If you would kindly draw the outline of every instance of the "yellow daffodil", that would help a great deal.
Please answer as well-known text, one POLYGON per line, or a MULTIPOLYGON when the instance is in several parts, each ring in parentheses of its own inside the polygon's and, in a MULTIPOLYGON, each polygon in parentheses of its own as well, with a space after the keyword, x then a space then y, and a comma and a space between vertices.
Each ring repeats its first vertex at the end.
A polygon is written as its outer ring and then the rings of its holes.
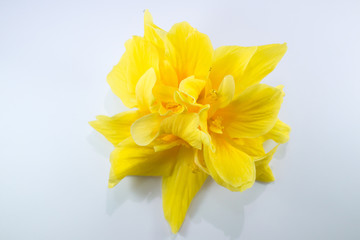
POLYGON ((264 142, 271 139, 279 144, 288 142, 290 127, 278 119, 278 115, 284 95, 282 86, 272 87, 259 82, 274 69, 286 51, 286 44, 275 44, 253 47, 223 46, 214 50, 208 36, 200 32, 185 22, 176 24, 167 32, 155 25, 149 12, 145 10, 144 23, 144 37, 135 36, 125 43, 126 50, 120 61, 109 74, 107 80, 113 92, 121 99, 125 106, 138 109, 118 114, 112 117, 99 116, 89 124, 106 137, 115 147, 110 158, 111 165, 109 187, 113 187, 128 175, 153 176, 161 176, 164 214, 174 233, 178 232, 183 222, 190 203, 209 175, 219 184, 233 191, 242 191, 252 186, 255 180, 266 182, 274 181, 274 177, 269 165, 277 147, 266 153, 263 147, 264 142))

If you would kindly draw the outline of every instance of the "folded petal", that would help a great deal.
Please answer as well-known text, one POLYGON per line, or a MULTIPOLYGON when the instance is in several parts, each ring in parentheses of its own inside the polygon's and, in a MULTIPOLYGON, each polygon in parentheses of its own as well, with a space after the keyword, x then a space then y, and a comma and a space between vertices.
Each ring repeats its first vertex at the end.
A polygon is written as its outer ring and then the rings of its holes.
POLYGON ((245 89, 250 86, 258 83, 267 75, 272 71, 273 71, 285 53, 287 49, 286 43, 282 44, 273 44, 254 47, 224 46, 215 50, 214 57, 210 78, 213 84, 213 87, 217 87, 225 76, 230 74, 234 77, 236 86, 235 94, 238 95, 245 89))
POLYGON ((219 86, 217 91, 213 90, 210 93, 207 98, 207 102, 209 102, 211 106, 209 113, 210 118, 219 108, 223 108, 227 106, 233 99, 235 91, 235 83, 233 77, 230 75, 226 75, 219 86))
POLYGON ((201 171, 194 171, 194 162, 195 150, 191 148, 181 147, 176 157, 176 164, 171 175, 163 178, 162 186, 163 204, 164 214, 171 227, 173 233, 177 233, 179 230, 184 220, 187 211, 192 200, 207 178, 207 175, 201 171))
POLYGON ((233 99, 235 91, 235 83, 233 77, 230 75, 226 75, 228 76, 225 76, 218 89, 217 94, 217 101, 219 105, 219 106, 217 107, 222 108, 228 105, 233 99))
POLYGON ((282 144, 287 142, 289 139, 289 135, 291 130, 290 126, 279 120, 277 120, 277 121, 272 129, 267 133, 263 136, 265 141, 266 140, 271 139, 278 143, 282 144))
POLYGON ((144 38, 149 41, 160 49, 164 49, 164 40, 166 33, 167 32, 163 30, 153 23, 153 18, 149 11, 147 10, 145 10, 144 15, 144 38))
POLYGON ((164 60, 161 64, 160 70, 161 76, 160 80, 164 85, 169 86, 176 88, 178 88, 179 82, 178 84, 178 79, 177 74, 175 70, 171 64, 166 60, 164 60))
POLYGON ((137 101, 137 105, 140 110, 146 111, 150 111, 154 101, 155 100, 152 91, 156 81, 156 74, 153 68, 151 68, 145 72, 141 77, 138 82, 135 90, 137 101))
POLYGON ((199 95, 205 86, 206 81, 205 80, 197 79, 193 76, 191 76, 181 81, 179 87, 180 92, 182 92, 186 94, 190 97, 192 98, 192 103, 195 103, 199 95))
POLYGON ((250 156, 255 158, 259 158, 265 156, 265 151, 263 145, 264 139, 261 137, 257 138, 250 138, 236 139, 232 139, 238 149, 239 149, 250 156))
POLYGON ((269 166, 269 164, 273 156, 276 151, 278 146, 272 149, 272 150, 262 157, 255 160, 256 172, 256 180, 258 181, 267 182, 271 182, 275 180, 271 169, 269 166))
POLYGON ((213 47, 207 35, 199 32, 188 24, 187 22, 180 22, 182 23, 175 24, 167 34, 166 39, 165 46, 168 60, 175 70, 177 72, 179 81, 180 81, 190 76, 194 75, 195 78, 202 79, 206 79, 209 73, 213 54, 213 47))
POLYGON ((224 128, 224 132, 233 138, 254 138, 265 134, 273 128, 277 120, 277 116, 283 100, 282 90, 263 84, 257 84, 248 88, 236 98, 226 107, 217 111, 214 117, 220 116, 222 120, 222 124, 224 128))
POLYGON ((233 191, 243 191, 252 186, 255 180, 255 166, 254 161, 251 157, 234 146, 221 135, 213 134, 212 139, 215 149, 214 153, 208 146, 204 146, 204 157, 205 163, 211 175, 218 184, 223 186, 233 191))
POLYGON ((202 146, 202 136, 201 132, 199 128, 200 122, 198 114, 194 113, 184 113, 179 114, 175 114, 162 120, 161 125, 161 133, 172 134, 180 138, 186 142, 191 146, 200 150, 202 146))
POLYGON ((110 158, 111 166, 111 170, 109 182, 109 187, 114 187, 120 180, 126 176, 132 175, 143 176, 167 176, 171 174, 174 167, 175 162, 178 148, 173 148, 168 150, 159 152, 155 152, 153 148, 149 146, 139 146, 135 143, 131 137, 129 137, 119 144, 111 154, 110 158))
POLYGON ((145 146, 149 144, 160 134, 161 116, 157 113, 151 113, 135 121, 131 127, 131 135, 133 138, 136 144, 140 146, 145 146))
POLYGON ((119 144, 122 141, 127 138, 131 135, 130 130, 131 125, 138 119, 143 116, 140 112, 136 111, 128 111, 116 115, 111 117, 101 115, 96 117, 98 119, 89 123, 92 127, 103 135, 109 141, 115 146, 119 144))
POLYGON ((284 55, 287 50, 287 44, 285 43, 283 44, 272 44, 268 45, 258 46, 256 51, 247 65, 245 70, 238 80, 240 84, 237 84, 236 91, 237 95, 239 93, 248 87, 254 84, 258 83, 266 76, 273 71, 284 55))
POLYGON ((134 36, 134 37, 126 42, 125 46, 126 50, 120 61, 112 70, 108 75, 107 80, 112 90, 123 102, 127 107, 132 108, 137 106, 137 101, 135 92, 136 86, 140 78, 149 68, 153 68, 157 73, 159 66, 159 54, 157 48, 150 42, 141 37, 134 36))
POLYGON ((214 57, 212 67, 210 74, 210 78, 212 83, 212 88, 217 89, 225 76, 229 75, 233 76, 237 84, 238 84, 239 79, 243 74, 249 62, 258 48, 256 46, 252 47, 228 46, 221 46, 214 51, 214 57))

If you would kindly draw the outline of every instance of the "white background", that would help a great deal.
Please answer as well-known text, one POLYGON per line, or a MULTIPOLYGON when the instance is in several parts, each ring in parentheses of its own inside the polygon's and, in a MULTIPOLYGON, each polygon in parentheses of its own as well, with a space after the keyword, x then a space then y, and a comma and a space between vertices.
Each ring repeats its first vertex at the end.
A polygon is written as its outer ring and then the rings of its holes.
POLYGON ((165 1, 161 2, 141 1, 29 1, 1 0, 0 6, 0 239, 87 239, 244 239, 248 240, 267 239, 287 240, 320 239, 360 239, 360 176, 359 136, 360 44, 360 1, 286 1, 165 1), (161 201, 161 181, 157 178, 128 177, 113 189, 107 189, 109 166, 108 157, 114 147, 86 123, 99 115, 112 115, 125 110, 121 102, 111 91, 105 80, 108 73, 117 62, 124 51, 123 43, 133 35, 143 35, 143 10, 149 8, 157 24, 167 30, 175 23, 186 20, 201 31, 209 35, 214 47, 225 45, 239 45, 246 46, 288 42, 288 51, 276 70, 263 81, 274 86, 284 83, 287 94, 279 117, 293 128, 289 144, 281 146, 272 163, 276 181, 270 184, 256 184, 253 188, 242 193, 233 193, 208 180, 193 202, 179 235, 172 235, 163 215, 161 201))

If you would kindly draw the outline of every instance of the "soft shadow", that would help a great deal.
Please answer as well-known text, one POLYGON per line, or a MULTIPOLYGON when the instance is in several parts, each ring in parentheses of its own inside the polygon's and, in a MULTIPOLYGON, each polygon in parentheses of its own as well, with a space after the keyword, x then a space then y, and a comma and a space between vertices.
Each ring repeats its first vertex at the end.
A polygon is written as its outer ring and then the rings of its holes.
POLYGON ((140 202, 145 201, 149 202, 156 198, 161 198, 161 177, 148 177, 132 176, 128 176, 121 181, 117 186, 107 191, 106 211, 108 215, 112 215, 123 203, 127 201, 140 202))
POLYGON ((188 229, 193 225, 195 225, 202 221, 209 223, 219 230, 221 230, 228 239, 237 239, 241 234, 245 220, 244 217, 244 207, 257 199, 265 190, 267 184, 257 183, 251 188, 243 192, 232 192, 216 184, 212 179, 208 178, 203 187, 197 195, 190 206, 188 214, 189 218, 186 219, 179 234, 186 238, 189 233, 188 229))
POLYGON ((104 107, 107 113, 111 116, 119 113, 124 111, 128 111, 130 109, 126 109, 125 107, 119 98, 110 90, 109 90, 105 97, 104 103, 104 107))
POLYGON ((95 151, 96 152, 104 157, 109 158, 111 152, 114 148, 112 144, 106 140, 104 136, 94 130, 91 133, 87 138, 88 143, 92 146, 95 151))
POLYGON ((277 151, 274 156, 275 159, 283 159, 286 155, 288 144, 289 143, 284 143, 286 144, 282 144, 278 147, 277 151))

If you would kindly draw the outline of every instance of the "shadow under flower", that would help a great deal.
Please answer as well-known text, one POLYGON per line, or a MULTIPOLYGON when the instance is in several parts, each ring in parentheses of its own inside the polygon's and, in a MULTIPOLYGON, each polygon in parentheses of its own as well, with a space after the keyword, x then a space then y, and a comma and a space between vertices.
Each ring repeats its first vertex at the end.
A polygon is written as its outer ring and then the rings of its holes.
MULTIPOLYGON (((232 192, 218 185, 209 177, 199 192, 193 200, 188 211, 187 216, 178 234, 186 238, 189 233, 191 228, 204 221, 212 225, 223 232, 229 239, 233 239, 238 238, 241 234, 245 220, 244 217, 244 210, 245 206, 253 202, 265 191, 267 184, 256 182, 252 188, 242 192, 232 192)), ((106 212, 110 216, 127 201, 141 202, 145 201, 149 202, 156 198, 161 198, 161 177, 152 177, 128 176, 121 181, 117 186, 107 191, 106 212)), ((87 138, 88 142, 94 147, 95 151, 103 156, 108 158, 114 147, 109 143, 98 133, 94 131, 87 138)), ((283 158, 286 154, 286 148, 287 144, 279 147, 277 154, 274 156, 275 160, 283 158)), ((170 239, 176 238, 176 235, 172 235, 169 227, 169 235, 170 239)))
POLYGON ((267 184, 255 183, 254 187, 243 192, 232 192, 218 185, 210 178, 208 178, 203 187, 194 199, 188 211, 188 217, 185 221, 179 234, 185 237, 188 235, 188 230, 194 223, 198 223, 204 221, 212 225, 223 232, 229 239, 234 239, 239 237, 242 231, 245 219, 244 218, 244 207, 258 198, 265 190, 267 184))
POLYGON ((108 215, 112 215, 123 203, 127 201, 140 202, 145 201, 149 202, 156 198, 161 198, 161 177, 150 177, 132 176, 128 176, 121 181, 117 186, 111 189, 108 189, 107 194, 106 211, 108 215))

